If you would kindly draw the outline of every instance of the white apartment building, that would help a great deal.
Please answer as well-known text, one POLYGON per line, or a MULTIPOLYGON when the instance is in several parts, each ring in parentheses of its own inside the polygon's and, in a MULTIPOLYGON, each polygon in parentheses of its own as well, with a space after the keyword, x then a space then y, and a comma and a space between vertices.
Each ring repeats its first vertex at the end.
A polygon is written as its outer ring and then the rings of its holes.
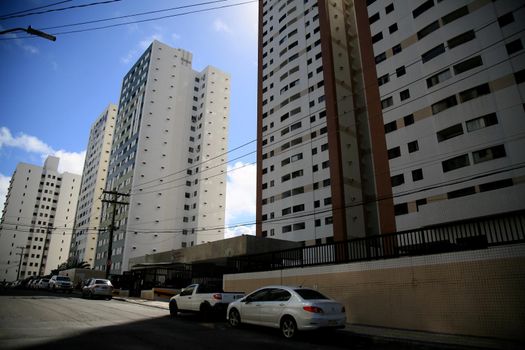
POLYGON ((59 157, 48 156, 43 167, 24 163, 19 163, 11 179, 2 215, 0 226, 0 281, 13 281, 19 278, 49 274, 54 269, 67 260, 80 184, 80 176, 75 174, 58 172, 59 157))
MULTIPOLYGON (((111 274, 118 274, 128 269, 129 258, 187 247, 224 238, 227 139, 230 97, 230 78, 228 74, 210 66, 199 72, 192 69, 192 54, 187 51, 170 47, 155 40, 124 77, 115 127, 106 190, 129 194, 129 197, 119 197, 119 201, 127 204, 117 204, 111 255, 111 274)), ((101 227, 106 229, 99 236, 97 247, 95 269, 105 270, 108 258, 109 228, 112 215, 111 204, 104 209, 101 227)))
POLYGON ((69 258, 78 263, 87 261, 93 269, 95 261, 96 246, 102 209, 101 195, 105 187, 109 165, 109 159, 114 131, 115 121, 117 113, 117 105, 110 104, 98 117, 92 125, 90 131, 80 189, 78 204, 76 211, 74 230, 69 253, 69 258))
POLYGON ((376 66, 387 145, 397 227, 400 231, 434 224, 521 210, 525 209, 525 138, 525 49, 525 8, 522 0, 461 0, 451 1, 433 0, 399 1, 367 0, 367 7, 376 66))
POLYGON ((393 208, 383 127, 377 116, 380 112, 375 72, 369 70, 369 62, 373 60, 365 2, 310 0, 265 0, 259 2, 258 151, 257 196, 257 235, 261 236, 316 244, 368 235, 395 231, 393 208), (371 91, 370 82, 375 84, 376 94, 365 94, 364 86, 371 91))

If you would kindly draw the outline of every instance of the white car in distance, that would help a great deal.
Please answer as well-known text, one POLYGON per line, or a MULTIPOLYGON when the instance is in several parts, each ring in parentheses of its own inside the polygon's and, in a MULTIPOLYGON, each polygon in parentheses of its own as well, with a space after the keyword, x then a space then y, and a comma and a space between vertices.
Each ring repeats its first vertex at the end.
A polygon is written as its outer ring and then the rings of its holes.
POLYGON ((345 309, 342 304, 331 299, 317 291, 309 288, 285 286, 268 286, 259 289, 239 300, 230 303, 227 310, 227 318, 230 325, 236 327, 243 323, 279 328, 285 338, 293 338, 298 331, 313 330, 324 328, 344 328, 346 323, 345 309))

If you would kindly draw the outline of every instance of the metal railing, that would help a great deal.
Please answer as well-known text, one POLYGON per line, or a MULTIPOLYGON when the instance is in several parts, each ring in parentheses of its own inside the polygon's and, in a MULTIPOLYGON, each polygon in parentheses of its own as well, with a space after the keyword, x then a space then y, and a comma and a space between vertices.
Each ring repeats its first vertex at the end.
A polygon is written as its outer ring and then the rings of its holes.
POLYGON ((487 248, 491 246, 520 243, 525 242, 525 210, 506 214, 432 226, 420 229, 373 236, 313 246, 308 246, 266 253, 231 258, 229 264, 238 273, 285 269, 329 264, 333 264, 384 259, 406 256, 424 255, 487 248))

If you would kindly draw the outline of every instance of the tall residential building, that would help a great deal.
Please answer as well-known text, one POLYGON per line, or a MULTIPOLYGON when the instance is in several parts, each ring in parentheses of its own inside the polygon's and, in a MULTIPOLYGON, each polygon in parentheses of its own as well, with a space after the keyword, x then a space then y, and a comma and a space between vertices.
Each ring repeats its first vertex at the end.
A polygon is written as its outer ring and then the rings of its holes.
POLYGON ((117 105, 110 104, 100 115, 93 124, 91 128, 83 171, 78 203, 76 211, 74 230, 69 255, 71 260, 77 262, 88 262, 93 269, 95 261, 96 246, 102 209, 101 197, 104 190, 108 172, 109 164, 109 159, 114 131, 115 121, 117 113, 117 105))
POLYGON ((525 8, 522 0, 458 0, 454 1, 426 0, 392 2, 368 0, 367 8, 381 100, 395 210, 397 228, 401 230, 525 209, 525 84, 525 21, 525 8))
POLYGON ((58 172, 59 157, 48 156, 43 167, 24 163, 19 163, 11 178, 2 215, 0 226, 0 281, 12 281, 18 278, 48 274, 59 265, 67 261, 69 248, 80 184, 80 175, 58 172))
POLYGON ((370 66, 373 56, 365 1, 321 0, 293 0, 285 1, 265 0, 259 2, 258 149, 257 202, 257 235, 314 244, 395 231, 395 223, 388 165, 378 89, 374 68, 370 66))
MULTIPOLYGON (((129 258, 187 247, 224 238, 227 137, 229 112, 230 76, 213 67, 207 67, 201 73, 192 69, 192 54, 184 50, 170 47, 155 40, 124 77, 115 127, 106 190, 128 194, 130 197, 120 197, 119 201, 127 204, 117 204, 111 255, 111 274, 118 274, 128 269, 129 258)), ((108 256, 110 224, 113 211, 110 203, 103 212, 101 227, 106 229, 99 236, 97 248, 95 269, 105 270, 108 256)))

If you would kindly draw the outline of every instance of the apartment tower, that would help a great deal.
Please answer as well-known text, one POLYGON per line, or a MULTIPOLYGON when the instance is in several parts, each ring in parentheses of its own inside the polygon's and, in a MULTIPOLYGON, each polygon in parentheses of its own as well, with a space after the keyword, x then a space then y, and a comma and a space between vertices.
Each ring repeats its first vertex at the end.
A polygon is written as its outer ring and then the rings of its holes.
POLYGON ((80 188, 78 204, 76 212, 74 230, 69 254, 70 260, 78 263, 83 262, 89 263, 90 267, 94 268, 97 241, 102 208, 101 196, 106 182, 109 165, 109 159, 114 132, 114 128, 117 111, 117 105, 110 104, 99 116, 95 121, 90 129, 89 140, 86 151, 86 155, 80 188))
POLYGON ((375 62, 370 62, 377 72, 387 146, 397 229, 404 230, 525 209, 525 117, 525 49, 525 8, 522 0, 459 0, 455 1, 427 0, 397 2, 368 0, 367 5, 375 62))
MULTIPOLYGON (((128 269, 129 258, 187 247, 224 238, 227 139, 230 96, 230 78, 228 74, 210 66, 199 72, 192 69, 192 54, 187 51, 170 47, 155 40, 125 76, 123 81, 111 152, 106 190, 127 195, 118 197, 115 209, 111 255, 111 274, 118 274, 128 269)), ((101 233, 98 240, 95 268, 105 271, 108 257, 110 226, 113 216, 113 207, 109 202, 103 211, 101 233)), ((113 194, 106 194, 105 199, 112 200, 113 194)))
POLYGON ((80 175, 73 174, 66 172, 62 173, 58 172, 59 158, 48 155, 43 167, 24 163, 19 163, 11 178, 8 190, 0 224, 0 281, 13 281, 17 279, 48 274, 61 264, 67 261, 80 185, 80 175))
POLYGON ((259 23, 258 129, 257 220, 257 235, 316 244, 395 231, 395 224, 388 163, 377 81, 374 67, 370 65, 374 58, 366 5, 363 1, 321 0, 298 0, 280 1, 260 0, 259 23))

